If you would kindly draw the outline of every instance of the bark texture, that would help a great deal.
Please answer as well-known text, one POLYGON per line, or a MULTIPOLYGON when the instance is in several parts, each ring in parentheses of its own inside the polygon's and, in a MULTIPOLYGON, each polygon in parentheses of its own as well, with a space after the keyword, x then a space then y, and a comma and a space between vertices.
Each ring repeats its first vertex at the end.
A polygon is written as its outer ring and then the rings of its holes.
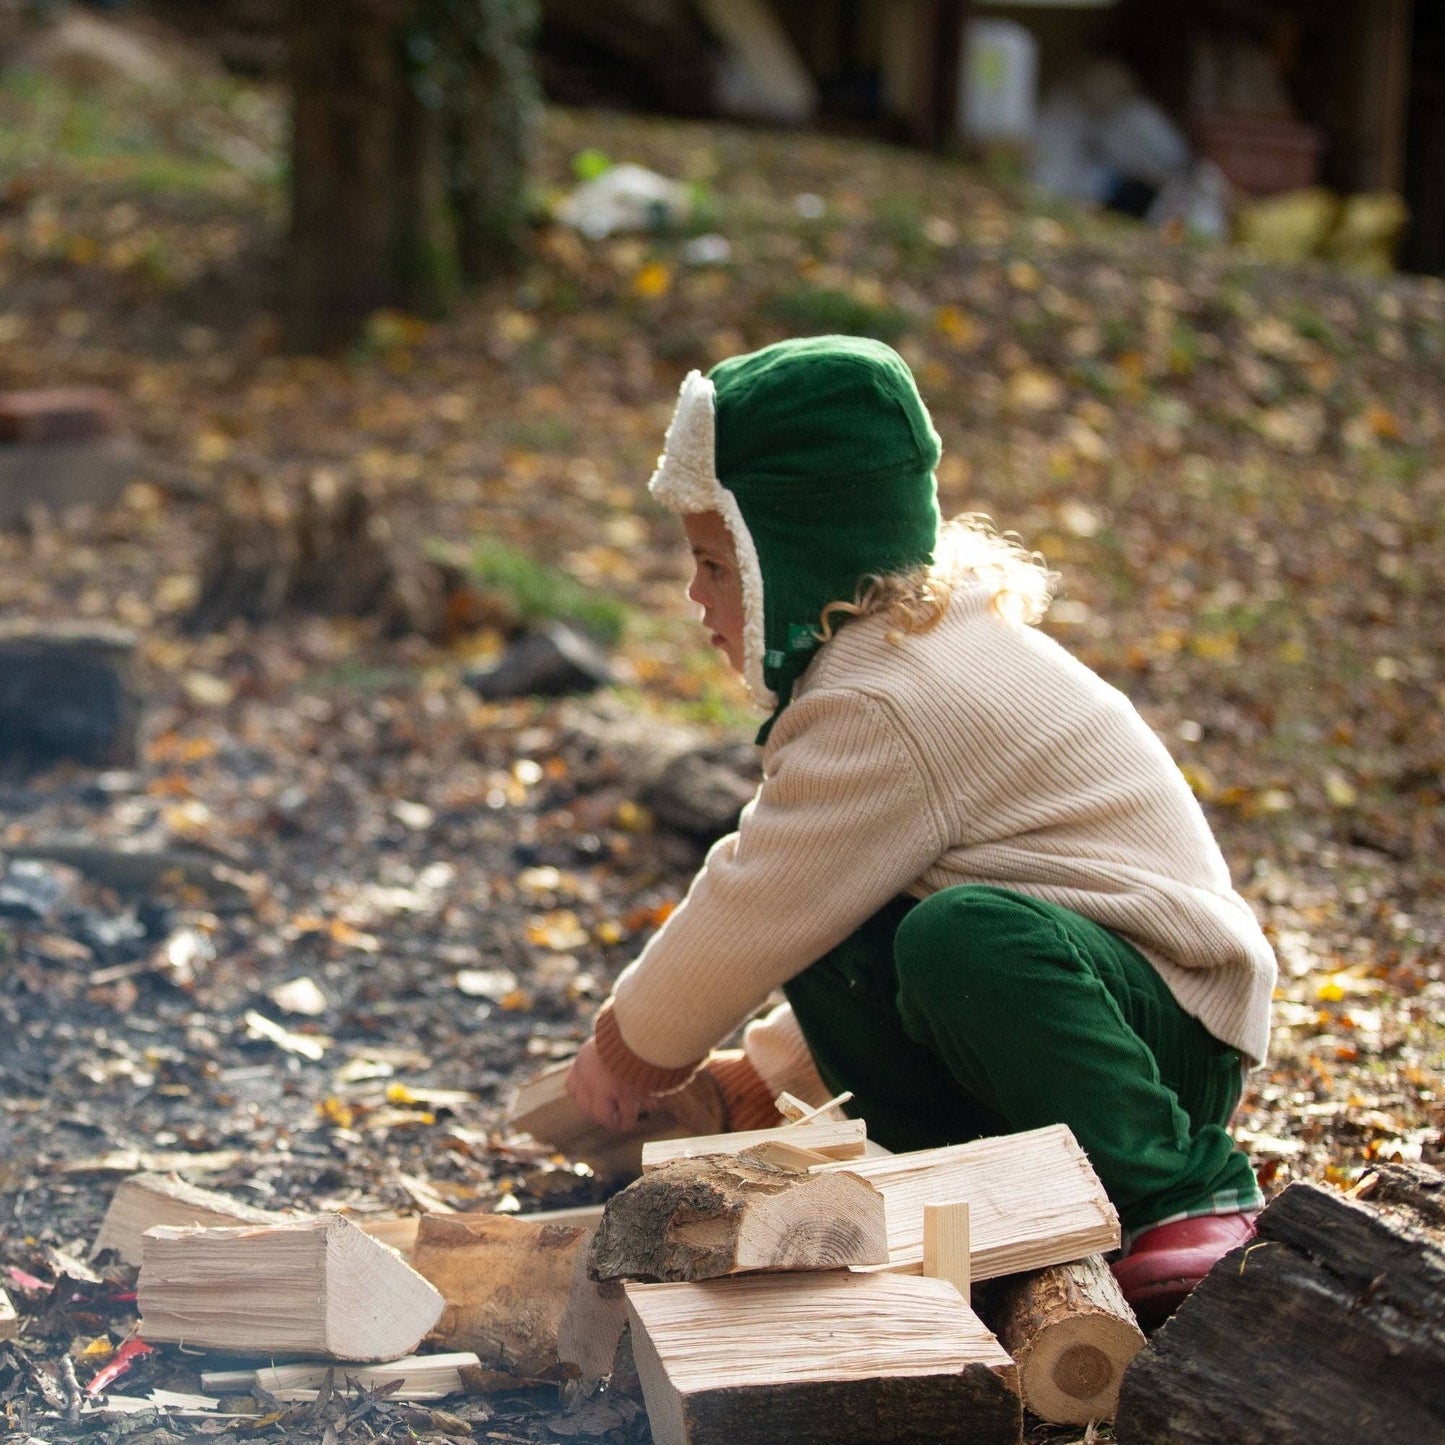
POLYGON ((988 1320, 1017 1365, 1025 1406, 1049 1423, 1085 1424, 1094 1419, 1113 1419, 1124 1369, 1144 1345, 1144 1337, 1101 1255, 1092 1255, 1076 1262, 1052 1267, 999 1281, 988 1320))
POLYGON ((1122 1445, 1345 1445, 1366 1441, 1426 1441, 1445 1437, 1445 1175, 1427 1165, 1384 1165, 1374 1192, 1361 1202, 1301 1182, 1286 1189, 1260 1217, 1258 1239, 1226 1256, 1126 1370, 1115 1431, 1122 1445))
POLYGON ((747 1270, 817 1270, 887 1262, 887 1239, 882 1196, 863 1180, 848 1174, 812 1175, 717 1155, 675 1161, 647 1173, 609 1201, 593 1245, 590 1272, 594 1278, 679 1282, 707 1280, 747 1270))

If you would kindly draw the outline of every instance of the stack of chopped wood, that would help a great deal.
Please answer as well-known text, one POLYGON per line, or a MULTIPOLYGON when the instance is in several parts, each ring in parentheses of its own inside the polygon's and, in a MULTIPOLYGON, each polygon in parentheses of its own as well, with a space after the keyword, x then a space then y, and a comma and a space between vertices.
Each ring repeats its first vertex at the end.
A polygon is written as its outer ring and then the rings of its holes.
POLYGON ((1082 1151, 1064 1126, 907 1155, 865 1156, 860 1125, 845 1120, 644 1146, 643 1176, 608 1202, 592 1248, 592 1275, 600 1281, 624 1281, 631 1350, 658 1445, 821 1440, 1018 1442, 1023 1403, 1049 1420, 1079 1422, 1110 1417, 1124 1368, 1144 1339, 1097 1253, 1118 1245, 1118 1220, 1082 1151), (1004 1277, 989 1318, 1007 1330, 1008 1349, 973 1310, 969 1284, 1004 1277))
POLYGON ((1118 1221, 1086 1159, 1065 1127, 895 1157, 869 1147, 863 1123, 819 1113, 785 1128, 634 1142, 643 1174, 601 1209, 521 1217, 430 1213, 408 1220, 276 1215, 159 1175, 135 1176, 120 1185, 94 1245, 138 1262, 143 1338, 260 1357, 267 1370, 206 1377, 212 1391, 261 1388, 281 1398, 306 1399, 330 1369, 372 1385, 400 1382, 399 1398, 611 1375, 625 1327, 658 1442, 791 1441, 838 1435, 839 1416, 866 1422, 867 1439, 1019 1440, 1022 1399, 1051 1418, 1107 1417, 1123 1366, 1141 1340, 1105 1269, 1087 1258, 1118 1243, 1118 1221), (971 1307, 970 1284, 1008 1275, 1006 1348, 971 1307))

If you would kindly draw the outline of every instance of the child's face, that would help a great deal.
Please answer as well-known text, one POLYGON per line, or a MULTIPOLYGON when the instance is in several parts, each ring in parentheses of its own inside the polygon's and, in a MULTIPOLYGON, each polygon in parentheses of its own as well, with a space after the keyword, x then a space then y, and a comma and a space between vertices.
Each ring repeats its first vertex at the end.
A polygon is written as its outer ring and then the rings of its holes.
POLYGON ((743 636, 744 615, 741 579, 732 537, 718 512, 686 514, 683 521, 696 568, 687 595, 703 609, 703 624, 709 630, 711 643, 725 654, 735 671, 742 673, 744 666, 743 636))

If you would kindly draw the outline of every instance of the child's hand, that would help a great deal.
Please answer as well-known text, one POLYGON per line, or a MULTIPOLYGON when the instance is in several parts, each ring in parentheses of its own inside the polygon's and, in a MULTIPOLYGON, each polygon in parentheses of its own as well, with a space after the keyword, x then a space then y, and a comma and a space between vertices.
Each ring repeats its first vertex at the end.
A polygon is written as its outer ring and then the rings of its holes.
POLYGON ((594 1040, 589 1038, 575 1058, 567 1079, 567 1090, 582 1111, 589 1117, 605 1127, 622 1132, 632 1131, 645 1114, 654 1096, 616 1079, 603 1062, 594 1040))

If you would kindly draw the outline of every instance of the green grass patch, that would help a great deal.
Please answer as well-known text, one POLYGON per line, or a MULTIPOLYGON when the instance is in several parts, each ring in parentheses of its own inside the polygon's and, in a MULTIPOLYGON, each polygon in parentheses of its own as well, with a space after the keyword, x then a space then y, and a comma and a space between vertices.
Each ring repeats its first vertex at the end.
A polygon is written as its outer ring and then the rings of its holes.
POLYGON ((629 608, 618 598, 589 589, 565 573, 496 538, 482 538, 473 545, 467 562, 470 579, 480 588, 501 592, 523 622, 564 621, 575 625, 604 645, 616 646, 626 629, 629 608))
POLYGON ((800 334, 828 334, 837 333, 870 337, 894 344, 914 326, 914 318, 899 308, 873 303, 850 292, 834 288, 805 284, 775 294, 766 307, 768 314, 800 334))

